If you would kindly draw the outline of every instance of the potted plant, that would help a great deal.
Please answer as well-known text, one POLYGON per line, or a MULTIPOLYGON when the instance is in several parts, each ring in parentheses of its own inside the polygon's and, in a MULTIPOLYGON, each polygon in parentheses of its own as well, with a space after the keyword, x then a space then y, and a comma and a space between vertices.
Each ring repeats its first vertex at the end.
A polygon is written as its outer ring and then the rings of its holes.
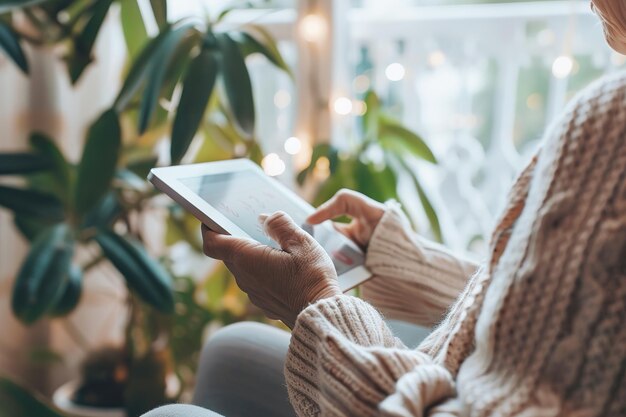
MULTIPOLYGON (((128 287, 128 316, 124 347, 96 351, 85 362, 82 382, 71 394, 78 402, 122 407, 132 416, 166 401, 165 378, 172 369, 172 358, 167 341, 172 324, 170 318, 181 298, 180 290, 175 293, 169 269, 149 253, 144 244, 145 228, 141 219, 153 213, 155 192, 145 181, 146 174, 158 161, 155 148, 164 135, 171 136, 168 163, 177 164, 187 155, 189 159, 242 156, 248 156, 258 161, 262 155, 254 136, 255 117, 253 95, 245 58, 252 53, 261 53, 282 70, 290 72, 271 37, 262 28, 253 25, 224 31, 217 25, 226 13, 214 20, 186 19, 168 22, 166 1, 151 1, 152 12, 160 30, 156 36, 148 38, 137 1, 121 1, 121 15, 131 60, 122 88, 113 103, 90 124, 79 161, 73 164, 58 147, 54 139, 40 132, 32 132, 29 152, 0 154, 0 175, 22 178, 23 186, 0 185, 0 205, 13 211, 16 226, 32 245, 15 281, 12 299, 13 313, 27 325, 44 318, 65 316, 78 305, 84 275, 104 263, 117 269, 128 287), (193 138, 202 142, 198 158, 188 155, 193 138), (106 401, 94 394, 100 385, 113 390, 106 401), (236 135, 239 144, 219 140, 218 134, 236 135), (88 259, 79 261, 78 251, 90 253, 88 259), (214 88, 218 82, 224 89, 214 88), (180 99, 173 93, 180 90, 180 99)), ((66 61, 69 78, 76 83, 93 59, 92 50, 97 34, 114 2, 110 0, 50 1, 0 1, 0 47, 27 74, 29 66, 22 44, 40 42, 63 43, 66 47, 59 58, 66 61), (28 33, 13 24, 16 13, 25 16, 36 30, 28 33)))
POLYGON ((398 179, 403 176, 411 180, 429 224, 431 233, 436 240, 441 241, 442 235, 438 216, 427 195, 414 168, 413 163, 416 159, 436 164, 437 160, 425 141, 416 133, 405 127, 392 117, 384 112, 378 96, 370 90, 365 96, 366 110, 361 119, 358 131, 362 134, 356 138, 352 147, 340 149, 330 144, 319 144, 313 149, 311 161, 297 176, 297 181, 301 186, 308 180, 316 183, 316 191, 312 202, 316 206, 331 198, 340 188, 349 188, 360 192, 378 201, 394 199, 404 203, 407 194, 398 192, 398 179))

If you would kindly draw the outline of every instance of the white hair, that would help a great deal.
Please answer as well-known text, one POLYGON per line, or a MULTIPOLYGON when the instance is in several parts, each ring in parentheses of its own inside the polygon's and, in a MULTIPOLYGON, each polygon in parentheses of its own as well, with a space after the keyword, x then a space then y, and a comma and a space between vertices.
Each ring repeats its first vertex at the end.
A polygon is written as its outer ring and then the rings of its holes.
POLYGON ((592 0, 592 6, 595 11, 602 20, 607 41, 612 48, 621 53, 626 54, 626 0, 592 0))

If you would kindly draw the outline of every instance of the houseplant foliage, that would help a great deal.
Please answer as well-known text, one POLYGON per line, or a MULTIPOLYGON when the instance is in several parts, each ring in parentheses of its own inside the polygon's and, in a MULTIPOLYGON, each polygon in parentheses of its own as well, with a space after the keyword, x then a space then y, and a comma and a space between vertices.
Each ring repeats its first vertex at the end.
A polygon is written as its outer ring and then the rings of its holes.
POLYGON ((316 206, 331 198, 340 188, 347 188, 359 191, 378 201, 393 199, 403 202, 405 197, 399 194, 397 186, 399 177, 404 176, 410 178, 429 223, 434 238, 441 242, 442 234, 438 217, 413 167, 412 160, 417 159, 436 164, 437 160, 428 146, 420 136, 403 126, 397 121, 385 113, 377 95, 371 91, 366 94, 365 101, 367 109, 361 120, 360 131, 363 135, 356 140, 354 146, 348 149, 340 149, 330 144, 321 144, 314 147, 310 164, 298 174, 297 181, 301 186, 309 178, 315 177, 316 168, 320 169, 320 163, 328 173, 318 186, 313 202, 316 206))
MULTIPOLYGON (((24 323, 31 324, 42 318, 68 315, 79 303, 84 273, 106 260, 120 272, 128 286, 130 313, 126 344, 131 366, 152 355, 150 344, 133 341, 133 329, 154 312, 164 315, 172 314, 176 303, 171 276, 163 264, 151 256, 144 246, 141 220, 156 193, 145 180, 148 170, 157 164, 155 146, 164 135, 171 137, 169 163, 178 164, 184 158, 201 161, 197 155, 188 155, 192 140, 199 139, 202 160, 239 156, 248 156, 258 161, 262 155, 254 136, 255 113, 251 82, 245 60, 249 54, 261 53, 280 69, 290 73, 271 36, 259 26, 251 25, 226 31, 219 30, 219 23, 228 10, 213 20, 192 18, 172 22, 167 19, 167 3, 163 0, 150 0, 152 14, 159 27, 158 34, 149 38, 137 0, 90 0, 0 1, 0 49, 28 76, 29 67, 24 45, 62 45, 60 56, 67 64, 68 77, 75 84, 94 59, 93 46, 111 7, 118 3, 130 59, 124 82, 114 102, 92 122, 86 134, 81 159, 75 163, 67 159, 52 138, 38 132, 31 133, 29 152, 0 154, 0 175, 22 178, 21 186, 0 185, 0 204, 13 212, 16 226, 31 243, 30 251, 16 278, 12 299, 13 312, 24 323), (18 16, 28 21, 28 31, 13 24, 18 16), (90 254, 87 261, 78 262, 77 252, 90 254)), ((163 336, 159 332, 144 332, 152 340, 163 336)))

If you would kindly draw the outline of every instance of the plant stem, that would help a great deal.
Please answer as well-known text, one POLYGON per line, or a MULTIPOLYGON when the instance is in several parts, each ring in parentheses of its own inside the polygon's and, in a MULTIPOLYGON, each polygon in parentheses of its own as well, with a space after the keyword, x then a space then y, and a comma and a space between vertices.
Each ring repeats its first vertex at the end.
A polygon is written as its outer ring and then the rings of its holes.
POLYGON ((86 338, 78 328, 73 324, 69 318, 68 318, 61 321, 66 331, 74 341, 84 352, 88 352, 90 345, 86 338))

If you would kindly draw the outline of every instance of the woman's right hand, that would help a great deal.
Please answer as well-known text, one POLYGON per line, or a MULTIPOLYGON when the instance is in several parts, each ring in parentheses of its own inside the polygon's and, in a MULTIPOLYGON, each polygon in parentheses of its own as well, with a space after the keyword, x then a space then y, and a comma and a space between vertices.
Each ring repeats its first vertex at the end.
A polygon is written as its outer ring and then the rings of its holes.
POLYGON ((308 217, 307 222, 314 225, 345 215, 352 218, 351 222, 347 224, 336 223, 335 228, 359 245, 362 249, 366 249, 374 231, 384 214, 386 209, 385 205, 370 198, 358 192, 346 189, 343 189, 338 192, 329 200, 320 206, 313 214, 308 217))

